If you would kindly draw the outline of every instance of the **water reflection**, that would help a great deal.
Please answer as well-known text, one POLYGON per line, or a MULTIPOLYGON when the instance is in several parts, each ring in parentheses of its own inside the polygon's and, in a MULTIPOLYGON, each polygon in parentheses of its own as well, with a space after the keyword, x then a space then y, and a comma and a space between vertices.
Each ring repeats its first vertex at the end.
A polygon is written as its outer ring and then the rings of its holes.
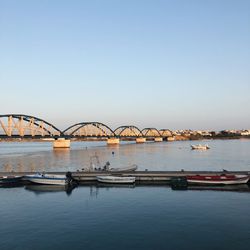
POLYGON ((189 170, 199 170, 216 171, 224 169, 231 170, 249 170, 250 162, 249 149, 250 151, 250 140, 245 141, 239 140, 227 140, 225 141, 215 140, 210 142, 211 149, 207 152, 193 152, 190 148, 190 142, 175 142, 171 143, 165 142, 160 143, 148 142, 144 144, 129 143, 125 144, 107 146, 102 143, 90 144, 83 142, 72 142, 72 147, 69 149, 52 149, 51 144, 44 144, 43 147, 34 147, 35 143, 20 144, 19 148, 15 148, 15 144, 0 143, 2 154, 0 151, 0 171, 43 171, 74 171, 84 169, 90 166, 91 156, 98 155, 101 165, 108 161, 117 168, 134 164, 138 165, 139 170, 178 170, 182 169, 189 170), (25 146, 25 152, 23 149, 25 146))
POLYGON ((34 193, 37 195, 48 193, 61 192, 65 192, 68 196, 72 194, 72 192, 76 187, 76 185, 67 186, 51 185, 43 185, 33 184, 35 185, 30 184, 30 185, 25 186, 25 189, 34 193))
POLYGON ((240 192, 250 192, 250 186, 247 184, 241 184, 239 185, 234 185, 216 186, 189 186, 188 189, 189 190, 208 191, 206 190, 215 191, 223 191, 240 192))

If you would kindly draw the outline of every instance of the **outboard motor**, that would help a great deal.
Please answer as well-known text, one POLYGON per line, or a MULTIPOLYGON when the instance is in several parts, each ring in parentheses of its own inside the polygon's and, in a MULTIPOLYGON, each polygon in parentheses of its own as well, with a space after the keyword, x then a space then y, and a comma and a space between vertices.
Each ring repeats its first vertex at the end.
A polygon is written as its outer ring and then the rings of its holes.
POLYGON ((75 180, 72 176, 72 174, 69 170, 67 173, 66 171, 66 176, 67 184, 71 186, 71 187, 75 187, 79 184, 77 180, 75 180))
POLYGON ((73 180, 72 175, 73 174, 69 171, 67 172, 66 173, 66 179, 68 184, 71 184, 73 180))
POLYGON ((110 163, 111 162, 107 161, 103 168, 104 171, 109 171, 110 167, 110 163))

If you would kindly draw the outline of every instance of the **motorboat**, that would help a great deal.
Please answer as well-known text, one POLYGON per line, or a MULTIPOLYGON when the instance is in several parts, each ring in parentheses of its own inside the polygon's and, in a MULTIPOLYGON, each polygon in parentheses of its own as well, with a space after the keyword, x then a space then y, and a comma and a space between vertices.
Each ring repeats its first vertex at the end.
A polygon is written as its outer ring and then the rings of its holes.
POLYGON ((68 174, 68 173, 65 175, 59 174, 61 175, 42 173, 38 173, 31 175, 27 175, 25 176, 25 180, 27 180, 33 183, 51 185, 67 185, 71 183, 72 179, 71 174, 68 174))
POLYGON ((135 183, 136 178, 134 177, 127 177, 115 176, 110 175, 106 176, 98 176, 96 177, 98 182, 106 183, 121 184, 128 184, 135 183))
POLYGON ((0 185, 16 184, 19 184, 17 183, 21 182, 22 178, 22 176, 16 176, 12 175, 14 176, 10 175, 9 176, 5 175, 7 176, 0 176, 0 185))
POLYGON ((103 169, 104 171, 117 172, 128 172, 137 170, 138 166, 135 164, 125 167, 115 168, 109 166, 111 165, 107 164, 110 162, 107 162, 104 167, 103 169))
POLYGON ((248 175, 241 175, 227 174, 223 174, 221 175, 190 175, 186 177, 187 179, 188 184, 192 184, 209 185, 229 185, 242 184, 246 184, 249 180, 250 176, 248 175))
POLYGON ((84 168, 83 167, 82 171, 91 172, 98 171, 98 172, 102 171, 107 172, 131 172, 137 170, 138 166, 135 164, 127 166, 117 168, 111 167, 110 163, 108 160, 103 167, 99 166, 94 165, 96 164, 91 164, 90 167, 84 168))
POLYGON ((211 148, 207 145, 203 145, 199 144, 197 145, 191 145, 191 149, 194 150, 206 150, 211 148))

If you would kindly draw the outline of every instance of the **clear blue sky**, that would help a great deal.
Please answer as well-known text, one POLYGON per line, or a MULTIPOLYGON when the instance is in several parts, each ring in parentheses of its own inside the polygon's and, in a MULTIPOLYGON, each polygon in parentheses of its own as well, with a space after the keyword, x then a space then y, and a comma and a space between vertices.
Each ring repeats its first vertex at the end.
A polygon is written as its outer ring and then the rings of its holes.
POLYGON ((114 128, 120 125, 135 125, 141 128, 150 127, 177 129, 213 129, 250 128, 250 0, 100 0, 79 1, 47 0, 40 1, 36 0, 0 0, 0 114, 11 113, 22 113, 42 118, 61 128, 65 128, 77 122, 90 121, 100 121, 114 128))

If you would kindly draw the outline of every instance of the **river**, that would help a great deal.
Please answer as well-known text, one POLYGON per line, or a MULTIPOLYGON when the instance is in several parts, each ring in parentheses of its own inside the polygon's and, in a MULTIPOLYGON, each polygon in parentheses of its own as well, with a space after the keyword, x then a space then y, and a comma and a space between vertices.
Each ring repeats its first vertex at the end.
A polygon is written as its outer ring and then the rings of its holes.
MULTIPOLYGON (((238 192, 227 190, 196 190, 176 191, 167 186, 124 186, 120 187, 104 186, 79 186, 70 190, 63 187, 31 186, 0 188, 0 228, 1 250, 14 249, 114 249, 176 249, 180 250, 189 249, 227 249, 238 250, 249 249, 250 243, 250 192, 238 192)), ((212 140, 210 141, 198 141, 194 143, 208 144, 212 149, 204 151, 190 150, 191 141, 136 144, 123 142, 120 146, 106 146, 105 142, 73 142, 70 150, 53 150, 51 142, 0 142, 0 171, 12 171, 74 170, 86 168, 90 165, 91 159, 95 159, 94 164, 104 164, 107 160, 115 167, 137 164, 140 170, 181 170, 250 170, 250 140, 212 140)))

